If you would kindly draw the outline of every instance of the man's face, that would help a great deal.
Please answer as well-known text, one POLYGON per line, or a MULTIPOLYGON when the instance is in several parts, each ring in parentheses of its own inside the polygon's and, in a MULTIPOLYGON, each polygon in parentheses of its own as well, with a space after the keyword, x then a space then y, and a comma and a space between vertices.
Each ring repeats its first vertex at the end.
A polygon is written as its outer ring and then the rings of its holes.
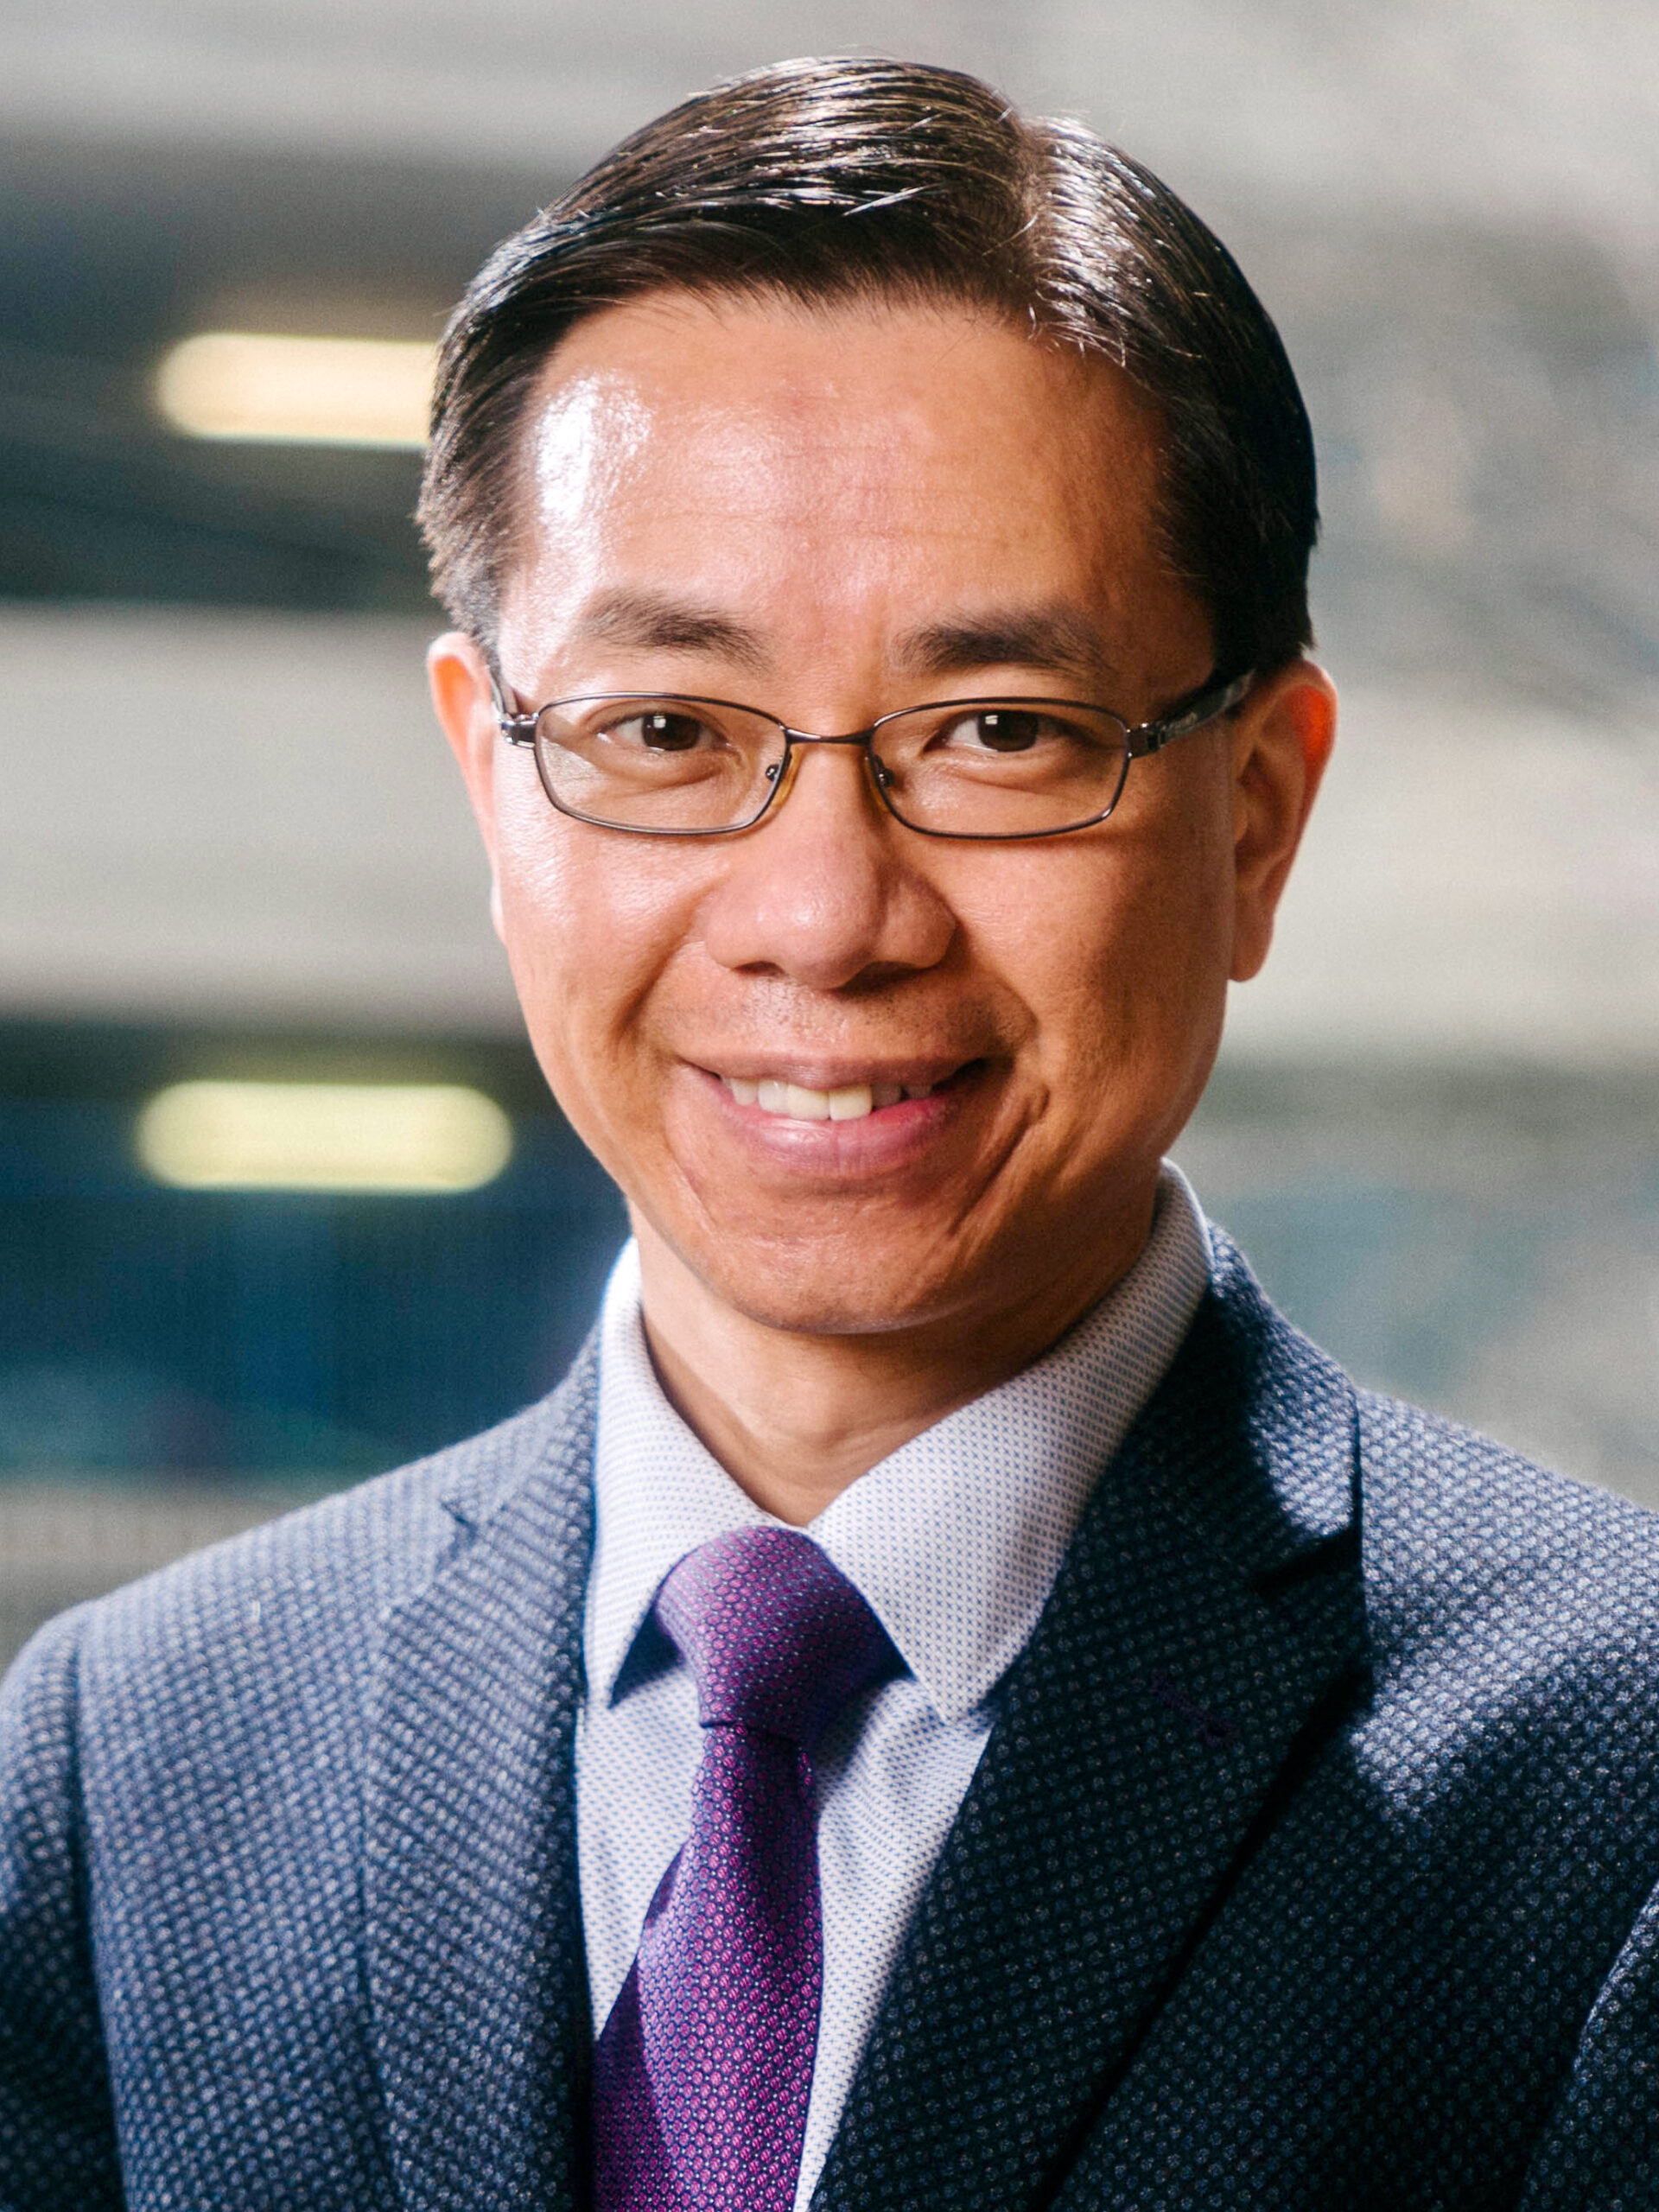
MULTIPOLYGON (((496 739, 477 655, 454 639, 435 650, 435 685, 493 852, 500 926, 535 1047, 562 1108, 627 1196, 648 1270, 671 1270, 756 1321, 808 1333, 976 1332, 1057 1299, 1063 1322, 1122 1270, 1146 1230, 1158 1159, 1195 1103, 1217 1044, 1229 970, 1249 971, 1266 947, 1262 893, 1241 890, 1241 737, 1222 724, 1134 766, 1114 817, 1096 828, 1028 843, 948 842, 916 834, 883 811, 856 748, 805 748, 785 800, 751 832, 705 841, 632 836, 561 817, 543 796, 531 755, 496 739), (733 1083, 906 1095, 855 1119, 825 1120, 739 1102, 733 1083)), ((1118 375, 963 308, 902 307, 823 310, 664 294, 586 320, 551 357, 524 422, 523 540, 504 600, 498 651, 502 677, 527 704, 596 692, 679 692, 747 702, 810 732, 845 733, 907 704, 998 693, 1095 701, 1135 721, 1158 713, 1212 673, 1205 613, 1162 562, 1154 526, 1157 428, 1118 375)))

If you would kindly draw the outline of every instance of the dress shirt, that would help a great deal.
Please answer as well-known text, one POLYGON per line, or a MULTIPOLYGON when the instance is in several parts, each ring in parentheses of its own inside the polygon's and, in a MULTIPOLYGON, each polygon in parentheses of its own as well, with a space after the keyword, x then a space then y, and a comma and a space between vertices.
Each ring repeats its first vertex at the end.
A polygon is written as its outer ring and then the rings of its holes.
MULTIPOLYGON (((1207 1285, 1211 1255, 1206 1226, 1188 1185, 1166 1162, 1148 1243, 1122 1281, 1037 1363, 913 1438, 842 1492, 806 1531, 871 1605, 907 1669, 852 1703, 826 1732, 813 1762, 818 1800, 823 1969, 820 2031, 796 2202, 802 2212, 817 2182, 900 1944, 994 1724, 999 1685, 1032 1635, 1093 1485, 1172 1362, 1207 1285)), ((638 1249, 630 1243, 619 1259, 602 1304, 595 1465, 595 1536, 585 1618, 586 1683, 576 1743, 580 1881, 594 2021, 601 2029, 631 1966, 649 1902, 686 1835, 702 1737, 691 1677, 648 1618, 662 1579, 683 1554, 731 1529, 773 1522, 721 1468, 668 1402, 654 1372, 641 1322, 638 1249)))

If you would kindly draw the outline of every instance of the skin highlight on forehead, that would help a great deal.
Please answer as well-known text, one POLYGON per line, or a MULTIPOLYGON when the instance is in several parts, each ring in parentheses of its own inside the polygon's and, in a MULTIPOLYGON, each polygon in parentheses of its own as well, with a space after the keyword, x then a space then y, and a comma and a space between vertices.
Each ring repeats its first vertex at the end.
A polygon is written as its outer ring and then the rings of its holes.
POLYGON ((514 531, 510 577, 536 565, 543 545, 579 543, 584 520, 614 499, 651 429, 650 413, 629 382, 599 372, 560 375, 551 379, 544 371, 520 436, 518 472, 521 514, 514 531))
POLYGON ((649 415, 626 384, 590 374, 559 381, 540 408, 529 448, 537 509, 545 528, 557 529, 562 522, 610 494, 649 431, 649 415))

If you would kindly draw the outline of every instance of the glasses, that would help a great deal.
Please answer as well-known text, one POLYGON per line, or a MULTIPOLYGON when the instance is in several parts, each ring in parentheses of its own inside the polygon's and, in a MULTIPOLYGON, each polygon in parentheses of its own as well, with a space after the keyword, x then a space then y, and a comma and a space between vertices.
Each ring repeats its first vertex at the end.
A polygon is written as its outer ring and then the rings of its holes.
POLYGON ((803 732, 762 711, 721 700, 673 695, 607 694, 560 700, 525 712, 493 677, 491 681, 500 729, 511 744, 532 747, 544 793, 559 812, 593 825, 647 836, 684 837, 725 836, 753 828, 787 790, 801 747, 859 746, 880 800, 905 827, 934 837, 1007 841, 1048 836, 1088 828, 1108 818, 1122 795, 1129 764, 1210 723, 1240 703, 1254 680, 1250 671, 1191 693, 1164 717, 1133 725, 1100 706, 1029 696, 962 699, 896 710, 860 731, 833 736, 803 732))

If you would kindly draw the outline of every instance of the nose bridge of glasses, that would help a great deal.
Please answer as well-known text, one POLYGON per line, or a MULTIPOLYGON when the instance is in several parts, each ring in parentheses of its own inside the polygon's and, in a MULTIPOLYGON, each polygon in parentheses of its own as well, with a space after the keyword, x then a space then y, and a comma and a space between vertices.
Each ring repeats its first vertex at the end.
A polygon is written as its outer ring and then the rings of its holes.
POLYGON ((774 811, 794 788, 804 755, 809 749, 853 750, 861 756, 866 790, 881 803, 881 810, 890 812, 883 772, 874 754, 872 741, 878 733, 879 725, 848 733, 821 734, 798 730, 786 724, 779 724, 785 741, 784 760, 779 764, 768 809, 774 811))
POLYGON ((791 746, 801 745, 869 747, 880 725, 874 724, 860 730, 839 734, 810 733, 782 724, 783 734, 791 746))

